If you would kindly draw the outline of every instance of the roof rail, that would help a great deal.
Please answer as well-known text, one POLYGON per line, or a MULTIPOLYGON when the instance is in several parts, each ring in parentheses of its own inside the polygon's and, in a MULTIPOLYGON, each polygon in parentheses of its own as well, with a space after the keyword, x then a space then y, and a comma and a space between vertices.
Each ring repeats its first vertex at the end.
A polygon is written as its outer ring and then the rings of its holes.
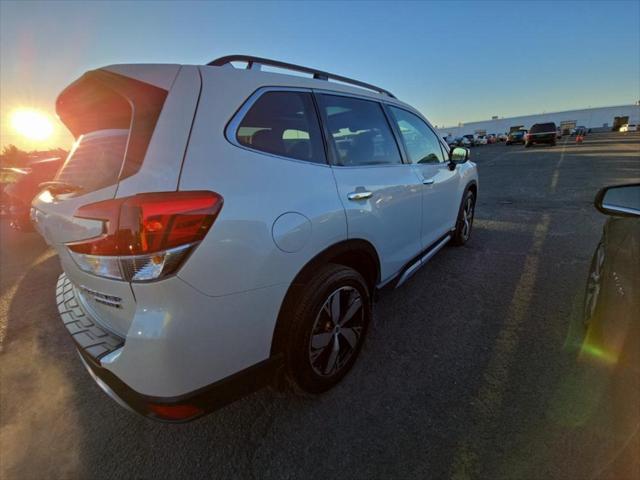
POLYGON ((312 68, 274 60, 258 57, 246 55, 229 55, 214 60, 208 63, 209 66, 221 66, 228 65, 235 61, 248 63, 246 69, 251 69, 256 68, 259 70, 262 65, 310 74, 316 79, 325 80, 334 80, 339 82, 356 86, 386 95, 393 98, 397 98, 391 92, 376 86, 363 82, 312 68))

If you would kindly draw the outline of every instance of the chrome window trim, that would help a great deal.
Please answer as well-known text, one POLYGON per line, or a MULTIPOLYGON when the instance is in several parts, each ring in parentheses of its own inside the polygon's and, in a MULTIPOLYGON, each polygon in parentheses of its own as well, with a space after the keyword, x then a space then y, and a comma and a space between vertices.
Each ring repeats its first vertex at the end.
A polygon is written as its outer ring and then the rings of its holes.
MULTIPOLYGON (((256 149, 240 143, 237 138, 237 133, 241 123, 248 112, 260 97, 265 94, 271 92, 303 92, 313 95, 313 91, 311 88, 297 87, 271 86, 261 87, 253 92, 236 112, 226 126, 224 134, 227 141, 237 147, 245 150, 275 158, 303 164, 330 168, 327 157, 326 151, 324 151, 324 163, 313 162, 275 154, 256 149)), ((322 131, 322 126, 319 118, 318 121, 320 131, 322 131)), ((314 110, 313 114, 317 116, 314 105, 314 110)))

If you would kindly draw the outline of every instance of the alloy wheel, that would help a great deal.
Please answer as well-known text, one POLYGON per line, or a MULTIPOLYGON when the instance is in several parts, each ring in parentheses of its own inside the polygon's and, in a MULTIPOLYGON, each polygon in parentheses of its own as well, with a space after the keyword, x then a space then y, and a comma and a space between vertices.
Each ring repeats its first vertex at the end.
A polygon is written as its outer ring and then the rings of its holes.
POLYGON ((466 200, 463 210, 463 215, 462 236, 465 241, 469 238, 473 221, 474 207, 473 196, 469 196, 466 200))
POLYGON ((598 245, 595 255, 592 268, 587 281, 587 286, 585 296, 584 311, 583 320, 585 324, 589 323, 595 312, 599 297, 601 288, 601 280, 605 257, 605 250, 602 243, 598 245))
POLYGON ((325 301, 318 312, 311 334, 309 345, 309 359, 314 372, 324 377, 333 376, 342 369, 357 350, 362 339, 365 321, 365 312, 361 295, 355 287, 345 286, 332 292, 325 301))

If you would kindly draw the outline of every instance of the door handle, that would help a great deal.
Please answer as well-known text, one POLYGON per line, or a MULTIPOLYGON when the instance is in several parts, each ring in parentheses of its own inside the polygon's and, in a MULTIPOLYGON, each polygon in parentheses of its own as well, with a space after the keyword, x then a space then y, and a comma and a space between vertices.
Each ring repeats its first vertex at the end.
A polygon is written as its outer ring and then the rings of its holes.
POLYGON ((430 185, 434 183, 435 181, 435 179, 433 178, 428 178, 430 179, 423 178, 423 182, 421 182, 425 185, 430 185))
POLYGON ((366 199, 370 198, 373 194, 373 192, 369 191, 360 190, 358 191, 352 192, 348 194, 348 199, 354 201, 366 199))

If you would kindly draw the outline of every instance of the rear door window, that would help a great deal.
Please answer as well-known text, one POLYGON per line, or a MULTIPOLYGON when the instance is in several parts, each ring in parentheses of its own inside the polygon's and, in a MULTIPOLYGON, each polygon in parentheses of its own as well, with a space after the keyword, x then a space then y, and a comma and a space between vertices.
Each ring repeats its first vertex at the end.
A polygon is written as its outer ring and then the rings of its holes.
POLYGON ((117 183, 124 161, 129 132, 125 129, 116 129, 114 130, 104 130, 88 133, 80 136, 54 179, 56 181, 67 183, 79 187, 81 192, 88 192, 97 190, 117 183))
POLYGON ((265 93, 252 105, 241 122, 236 133, 236 141, 246 147, 271 154, 316 163, 325 163, 324 147, 315 107, 310 93, 302 92, 273 91, 265 93))
POLYGON ((336 159, 336 164, 342 166, 356 166, 390 164, 398 164, 402 163, 399 150, 381 105, 377 102, 335 95, 321 94, 319 98, 320 108, 326 127, 329 132, 336 159))

